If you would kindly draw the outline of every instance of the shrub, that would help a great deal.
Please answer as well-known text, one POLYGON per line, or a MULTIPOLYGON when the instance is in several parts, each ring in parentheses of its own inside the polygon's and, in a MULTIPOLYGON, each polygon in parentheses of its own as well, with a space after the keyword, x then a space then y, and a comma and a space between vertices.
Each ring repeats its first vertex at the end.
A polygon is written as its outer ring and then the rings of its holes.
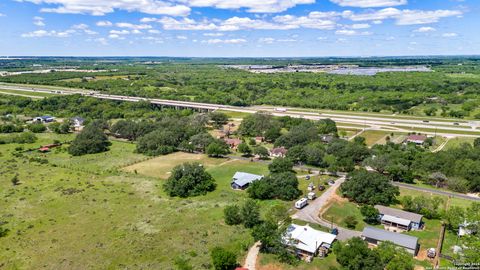
POLYGON ((205 171, 204 167, 198 163, 184 163, 173 168, 171 176, 168 179, 163 186, 168 195, 172 196, 185 197, 203 195, 210 191, 214 190, 216 186, 215 180, 213 178, 209 173, 205 171))

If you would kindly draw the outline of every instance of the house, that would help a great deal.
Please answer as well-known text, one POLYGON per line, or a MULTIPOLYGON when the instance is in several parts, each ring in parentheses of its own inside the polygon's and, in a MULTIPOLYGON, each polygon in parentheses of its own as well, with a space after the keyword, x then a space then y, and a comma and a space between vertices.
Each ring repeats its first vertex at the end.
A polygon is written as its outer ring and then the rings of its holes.
POLYGON ((75 128, 79 128, 83 126, 83 124, 85 121, 85 119, 81 117, 77 116, 72 118, 71 119, 72 123, 75 128))
POLYGON ((325 135, 320 135, 320 139, 323 143, 327 143, 328 144, 332 142, 335 138, 333 135, 323 134, 325 135))
POLYGON ((242 172, 236 172, 232 179, 231 186, 233 189, 237 189, 243 190, 247 188, 252 182, 259 180, 260 180, 264 177, 262 175, 258 175, 242 172))
POLYGON ((54 117, 50 116, 41 116, 33 118, 33 120, 34 122, 49 123, 54 121, 55 119, 54 117))
POLYGON ((476 229, 478 222, 473 223, 466 221, 462 222, 464 223, 459 224, 458 235, 459 236, 470 235, 474 233, 476 233, 476 229))
POLYGON ((408 252, 414 256, 416 256, 419 249, 418 239, 419 238, 403 234, 392 232, 368 226, 363 229, 362 235, 362 239, 367 242, 371 245, 376 246, 382 242, 389 241, 398 246, 404 248, 408 252))
POLYGON ((285 147, 277 147, 279 148, 274 148, 271 150, 270 151, 270 156, 275 157, 285 157, 288 151, 285 147))
POLYGON ((414 144, 420 145, 424 144, 427 138, 427 136, 423 135, 418 135, 412 134, 407 137, 405 141, 407 143, 416 143, 414 144))
POLYGON ((287 230, 282 237, 282 242, 286 245, 292 248, 295 253, 300 256, 305 257, 310 257, 319 256, 324 257, 328 252, 336 238, 336 235, 316 230, 307 225, 303 226, 292 224, 287 228, 287 230))
POLYGON ((224 140, 228 146, 232 149, 237 149, 238 145, 240 145, 242 142, 242 140, 234 138, 233 139, 231 138, 225 138, 224 140))
POLYGON ((265 137, 258 136, 256 137, 255 138, 255 142, 257 143, 261 143, 265 141, 265 137))
POLYGON ((422 224, 423 226, 422 220, 423 216, 419 214, 414 213, 401 210, 380 205, 376 205, 375 207, 379 212, 379 216, 380 222, 384 225, 386 230, 395 231, 393 232, 402 231, 418 230, 422 229, 422 224))

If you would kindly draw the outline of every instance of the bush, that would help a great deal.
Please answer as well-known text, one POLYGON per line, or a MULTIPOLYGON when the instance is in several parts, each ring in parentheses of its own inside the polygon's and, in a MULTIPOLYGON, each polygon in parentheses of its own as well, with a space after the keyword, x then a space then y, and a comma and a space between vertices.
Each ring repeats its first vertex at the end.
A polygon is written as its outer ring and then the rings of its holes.
POLYGON ((259 206, 256 202, 255 200, 249 199, 244 203, 244 204, 241 209, 241 216, 243 221, 246 228, 253 228, 253 227, 261 222, 260 215, 260 210, 259 206))
POLYGON ((276 198, 287 201, 295 199, 302 194, 298 187, 298 180, 296 176, 293 172, 285 172, 281 173, 277 173, 269 175, 265 177, 261 180, 253 182, 248 189, 247 192, 251 198, 264 200, 276 198))
POLYGON ((284 158, 275 158, 272 162, 272 163, 268 165, 269 171, 272 173, 276 173, 291 172, 293 169, 293 163, 290 159, 284 158))
POLYGON ((214 157, 220 157, 228 154, 229 152, 228 146, 226 144, 218 142, 214 142, 210 144, 209 144, 206 150, 206 154, 209 156, 214 157))
POLYGON ((347 216, 344 221, 347 227, 347 228, 354 229, 358 223, 358 222, 354 216, 347 216))
POLYGON ((370 205, 365 205, 360 208, 361 213, 364 217, 364 221, 369 224, 378 224, 379 215, 379 211, 374 207, 370 205))
POLYGON ((237 259, 235 254, 223 248, 219 247, 216 247, 211 250, 211 257, 213 265, 215 270, 232 270, 236 268, 238 264, 237 263, 236 259, 237 259))
POLYGON ((350 173, 348 178, 341 186, 341 191, 343 195, 358 203, 374 205, 379 204, 388 205, 394 202, 399 193, 399 188, 392 185, 387 177, 381 174, 374 172, 368 172, 364 169, 350 173))
POLYGON ((198 163, 184 163, 173 168, 171 175, 168 179, 163 186, 166 193, 170 196, 186 197, 202 195, 214 190, 216 186, 215 180, 213 178, 209 173, 205 171, 204 167, 198 163))
POLYGON ((39 123, 37 124, 32 124, 28 125, 28 130, 29 130, 34 133, 40 133, 45 132, 47 128, 46 127, 44 124, 39 123))
POLYGON ((237 225, 242 223, 242 218, 240 213, 240 209, 238 205, 229 205, 224 208, 224 219, 226 224, 229 225, 237 225))

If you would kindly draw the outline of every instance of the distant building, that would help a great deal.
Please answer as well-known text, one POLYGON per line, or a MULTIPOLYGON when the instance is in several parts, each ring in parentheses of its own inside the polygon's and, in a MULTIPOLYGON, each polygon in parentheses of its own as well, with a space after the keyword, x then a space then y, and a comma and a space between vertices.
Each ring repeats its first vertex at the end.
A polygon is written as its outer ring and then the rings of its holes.
POLYGON ((72 123, 75 128, 77 128, 82 127, 85 121, 85 119, 81 117, 77 116, 72 118, 71 119, 72 123))
POLYGON ((416 256, 419 249, 418 239, 419 238, 403 234, 392 232, 376 228, 366 226, 362 233, 362 239, 372 245, 376 246, 382 242, 389 241, 398 246, 404 248, 408 252, 414 256, 416 256))
POLYGON ((55 117, 49 116, 41 116, 33 118, 34 123, 35 122, 48 123, 55 121, 55 117))
POLYGON ((285 157, 288 151, 285 147, 277 147, 279 148, 274 148, 271 150, 270 151, 270 156, 275 157, 285 157))
POLYGON ((237 149, 238 145, 242 143, 242 140, 238 139, 230 138, 225 138, 224 140, 231 149, 237 149))
POLYGON ((244 190, 244 189, 248 188, 249 185, 255 181, 261 180, 263 177, 262 175, 258 175, 242 172, 236 172, 232 179, 231 186, 234 189, 244 190))
POLYGON ((336 138, 332 135, 324 134, 325 135, 320 135, 320 140, 325 143, 330 143, 336 138))
POLYGON ((422 220, 423 216, 422 215, 397 209, 383 206, 381 205, 376 205, 375 208, 379 211, 380 215, 380 221, 385 227, 385 229, 396 232, 396 231, 400 231, 419 230, 422 228, 422 220))
POLYGON ((295 253, 300 256, 307 257, 321 256, 322 257, 326 255, 331 247, 333 243, 336 239, 336 235, 316 230, 307 225, 303 226, 292 224, 288 228, 282 238, 283 243, 291 248, 293 248, 295 253))
POLYGON ((406 139, 405 141, 408 143, 414 143, 418 145, 420 145, 424 144, 427 138, 427 136, 423 135, 409 135, 406 139))
POLYGON ((256 136, 258 137, 255 137, 255 141, 256 143, 260 143, 264 142, 265 138, 260 136, 256 136))
POLYGON ((478 222, 472 223, 465 221, 463 223, 459 224, 458 234, 459 236, 470 235, 474 233, 476 233, 476 229, 478 222))

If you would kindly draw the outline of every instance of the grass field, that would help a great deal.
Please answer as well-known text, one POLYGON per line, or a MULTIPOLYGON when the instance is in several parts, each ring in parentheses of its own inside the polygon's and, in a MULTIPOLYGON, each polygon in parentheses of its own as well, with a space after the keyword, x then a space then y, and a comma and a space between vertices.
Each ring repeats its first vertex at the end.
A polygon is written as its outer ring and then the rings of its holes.
POLYGON ((400 188, 400 195, 398 199, 401 200, 401 197, 406 196, 410 196, 414 197, 421 196, 432 198, 430 197, 439 197, 443 199, 446 206, 447 201, 449 201, 448 203, 449 207, 456 206, 463 207, 465 208, 470 206, 472 202, 472 201, 467 200, 459 198, 448 198, 448 196, 434 194, 434 193, 425 192, 408 189, 404 188, 400 188))
POLYGON ((323 219, 330 221, 342 227, 347 227, 345 222, 346 216, 351 216, 355 217, 356 221, 358 222, 355 228, 355 230, 361 231, 367 224, 363 221, 363 217, 358 206, 354 203, 346 201, 341 202, 334 202, 323 215, 323 219))
POLYGON ((448 141, 444 148, 445 150, 453 148, 457 148, 459 146, 464 143, 471 144, 473 144, 474 138, 453 138, 448 141))
MULTIPOLYGON (((246 193, 231 190, 229 186, 232 174, 238 170, 262 174, 268 172, 265 164, 237 161, 207 168, 217 181, 217 190, 206 195, 187 199, 170 198, 162 191, 160 178, 115 170, 119 166, 133 162, 142 157, 133 153, 133 144, 114 142, 111 152, 80 157, 70 158, 61 150, 55 150, 45 155, 48 165, 28 161, 31 154, 25 153, 24 157, 13 157, 14 150, 19 144, 0 145, 0 196, 2 200, 0 219, 10 231, 6 237, 0 238, 0 261, 3 269, 172 269, 175 258, 180 257, 187 259, 197 268, 208 268, 210 264, 209 249, 215 246, 223 246, 235 252, 241 258, 252 241, 249 232, 240 226, 228 226, 223 223, 223 208, 226 204, 239 203, 246 198, 246 193), (13 186, 9 181, 17 173, 21 185, 13 186)), ((55 139, 68 140, 68 136, 59 136, 52 134, 42 134, 36 143, 22 146, 26 149, 49 143, 55 139)), ((274 205, 278 201, 266 201, 261 206, 274 205)), ((162 176, 168 172, 159 171, 162 176)))
POLYGON ((6 89, 1 89, 1 85, 0 88, 0 94, 11 95, 16 95, 30 97, 34 97, 41 98, 53 96, 55 95, 53 94, 38 92, 30 92, 14 90, 6 89))

